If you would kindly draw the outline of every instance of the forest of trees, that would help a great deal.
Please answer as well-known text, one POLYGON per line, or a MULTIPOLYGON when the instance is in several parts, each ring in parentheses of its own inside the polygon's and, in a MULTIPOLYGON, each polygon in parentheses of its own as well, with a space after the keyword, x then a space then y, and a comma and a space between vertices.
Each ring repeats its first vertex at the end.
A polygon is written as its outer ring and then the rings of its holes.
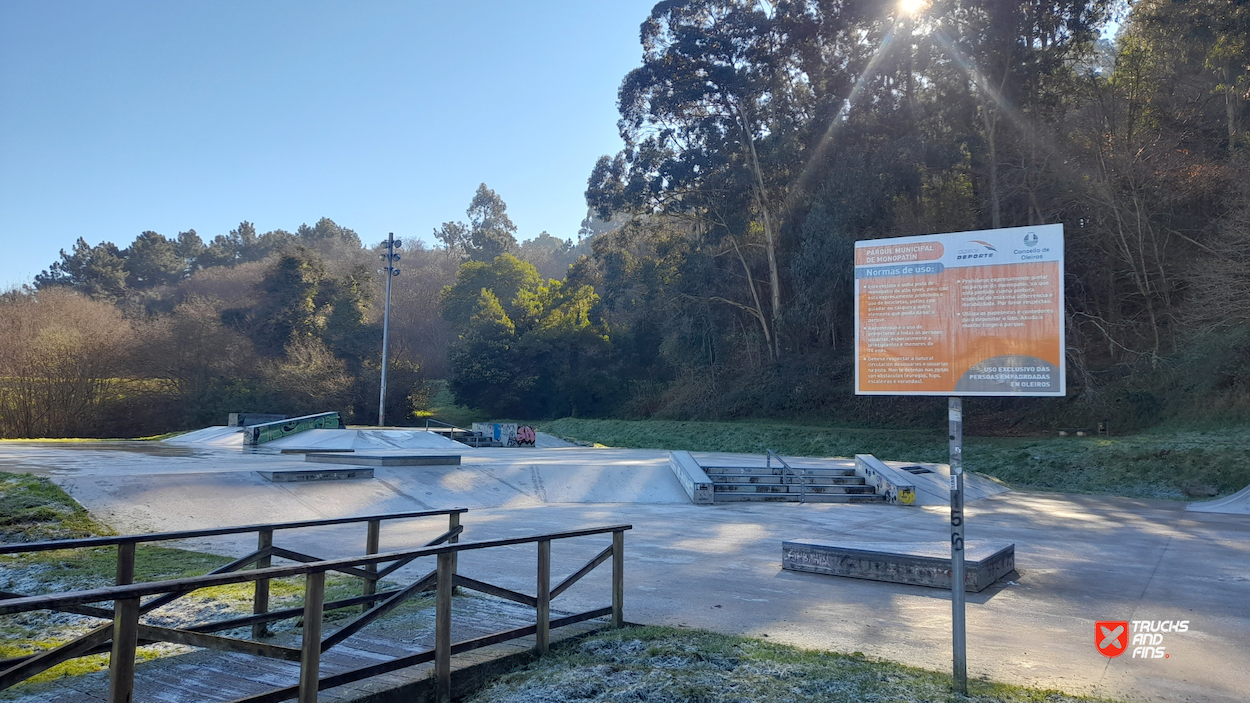
MULTIPOLYGON (((600 159, 588 176, 588 216, 575 242, 542 233, 521 243, 501 197, 482 184, 461 221, 443 223, 428 248, 407 236, 393 303, 393 405, 411 412, 426 403, 431 379, 446 379, 458 402, 501 417, 533 419, 566 415, 690 418, 811 417, 876 424, 934 423, 940 403, 852 396, 852 250, 854 240, 1047 223, 1065 225, 1068 397, 1051 401, 978 400, 987 429, 1024 431, 1055 423, 1078 426, 1106 417, 1126 429, 1192 413, 1239 413, 1250 407, 1250 14, 1246 0, 1141 0, 1126 6, 1103 0, 936 0, 914 17, 881 0, 665 0, 641 23, 642 65, 625 76, 618 93, 623 151, 600 159)), ((144 231, 126 249, 81 240, 27 287, 0 298, 0 430, 7 436, 130 435, 221 422, 226 412, 342 409, 353 422, 375 421, 380 339, 379 251, 350 230, 323 218, 316 225, 258 234, 249 222, 206 243, 193 231, 169 237, 144 231)))

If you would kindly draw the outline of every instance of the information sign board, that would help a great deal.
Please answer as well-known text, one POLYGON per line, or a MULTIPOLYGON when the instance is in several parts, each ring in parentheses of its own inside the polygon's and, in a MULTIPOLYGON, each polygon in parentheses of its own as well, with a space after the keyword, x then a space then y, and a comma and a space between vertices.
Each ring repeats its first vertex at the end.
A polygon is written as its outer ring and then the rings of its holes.
POLYGON ((1062 396, 1065 392, 1063 266, 1063 228, 1060 224, 861 241, 855 243, 855 363, 856 393, 862 395, 1007 396, 1062 396))

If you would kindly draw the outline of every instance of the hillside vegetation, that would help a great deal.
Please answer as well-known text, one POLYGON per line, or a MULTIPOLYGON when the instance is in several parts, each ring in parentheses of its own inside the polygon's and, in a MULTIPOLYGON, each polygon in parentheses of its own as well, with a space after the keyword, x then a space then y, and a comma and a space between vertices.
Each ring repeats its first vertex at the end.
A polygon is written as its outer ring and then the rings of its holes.
MULTIPOLYGON (((488 416, 707 420, 820 418, 846 425, 901 428, 935 427, 944 413, 940 400, 854 397, 853 243, 888 237, 1049 224, 1064 225, 1066 398, 979 400, 973 434, 1020 435, 1109 421, 1121 433, 1170 421, 1236 423, 1250 415, 1250 7, 1235 1, 1175 2, 935 0, 916 17, 904 17, 897 3, 765 3, 746 0, 659 2, 640 22, 640 65, 621 78, 618 103, 623 149, 587 165, 587 216, 580 231, 521 239, 501 194, 479 185, 461 220, 432 227, 432 246, 404 233, 402 271, 395 283, 388 420, 412 423, 429 406, 431 379, 443 380, 456 403, 488 416)), ((379 249, 351 230, 324 217, 312 225, 260 233, 249 222, 206 241, 195 232, 140 232, 128 246, 79 240, 28 287, 0 295, 0 432, 6 437, 147 435, 223 421, 229 411, 301 412, 339 410, 351 423, 375 422, 381 358, 379 249)), ((1026 462, 1008 453, 994 460, 1023 473, 1026 462)))

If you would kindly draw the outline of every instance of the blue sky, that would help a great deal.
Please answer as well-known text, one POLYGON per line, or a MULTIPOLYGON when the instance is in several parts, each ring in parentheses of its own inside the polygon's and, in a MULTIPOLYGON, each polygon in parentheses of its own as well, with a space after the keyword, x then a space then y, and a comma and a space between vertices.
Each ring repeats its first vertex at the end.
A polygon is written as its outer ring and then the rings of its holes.
POLYGON ((485 182, 503 197, 523 239, 545 230, 562 238, 574 237, 585 210, 583 191, 596 157, 619 150, 614 99, 622 77, 641 60, 637 29, 655 0, 512 2, 225 2, 88 2, 0 1, 0 281, 1 288, 27 282, 81 236, 93 244, 106 239, 125 247, 143 229, 171 236, 193 227, 206 240, 250 219, 260 231, 289 229, 325 216, 356 230, 369 243, 388 233, 426 238, 441 222, 460 218, 479 182, 485 182))

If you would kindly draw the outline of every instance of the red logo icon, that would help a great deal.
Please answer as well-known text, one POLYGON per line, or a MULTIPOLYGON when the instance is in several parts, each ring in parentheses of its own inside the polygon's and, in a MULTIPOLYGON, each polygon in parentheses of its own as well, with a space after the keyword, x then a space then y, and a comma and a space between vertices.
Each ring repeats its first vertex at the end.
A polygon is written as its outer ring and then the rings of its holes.
POLYGON ((1129 637, 1129 623, 1125 621, 1100 621, 1095 623, 1095 646, 1101 654, 1110 658, 1118 657, 1126 651, 1129 637))

